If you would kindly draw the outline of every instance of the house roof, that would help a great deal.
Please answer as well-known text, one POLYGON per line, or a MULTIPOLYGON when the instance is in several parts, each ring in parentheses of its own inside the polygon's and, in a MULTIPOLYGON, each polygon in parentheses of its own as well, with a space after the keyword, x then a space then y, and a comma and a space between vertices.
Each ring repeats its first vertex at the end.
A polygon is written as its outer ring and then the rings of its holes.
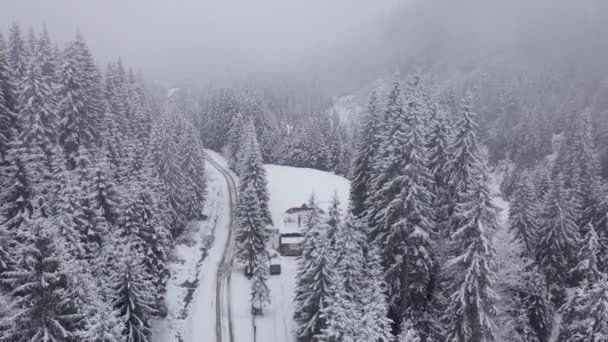
POLYGON ((285 237, 281 238, 281 244, 297 244, 303 242, 303 240, 304 238, 300 236, 301 237, 285 237))
POLYGON ((304 203, 301 207, 294 207, 287 209, 286 213, 289 214, 291 214, 299 212, 311 211, 313 209, 309 207, 304 203))
MULTIPOLYGON (((298 207, 293 207, 286 210, 286 214, 291 214, 301 212, 306 212, 314 210, 305 203, 298 207)), ((319 209, 320 212, 323 213, 323 210, 319 209)))

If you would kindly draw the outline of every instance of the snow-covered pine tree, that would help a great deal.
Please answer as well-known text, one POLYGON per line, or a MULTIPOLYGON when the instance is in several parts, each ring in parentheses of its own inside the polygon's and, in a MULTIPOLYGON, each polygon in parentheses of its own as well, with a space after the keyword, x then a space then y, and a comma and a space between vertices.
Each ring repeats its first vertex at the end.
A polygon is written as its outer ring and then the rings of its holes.
POLYGON ((118 116, 112 112, 109 103, 106 107, 106 111, 102 123, 103 128, 101 132, 101 140, 102 150, 111 164, 112 176, 117 183, 124 183, 130 176, 130 167, 129 162, 130 160, 129 151, 125 143, 127 139, 120 129, 118 116))
POLYGON ((524 172, 515 186, 513 197, 509 210, 509 218, 508 225, 515 238, 522 242, 525 250, 526 257, 533 257, 536 250, 536 243, 538 238, 537 215, 533 190, 529 182, 530 177, 528 173, 524 172))
POLYGON ((14 232, 9 232, 6 226, 0 224, 0 278, 2 277, 2 273, 6 271, 10 270, 14 267, 15 261, 14 249, 16 243, 15 239, 14 232))
MULTIPOLYGON (((105 299, 103 294, 98 291, 88 304, 88 310, 83 329, 77 335, 79 341, 88 342, 124 342, 126 338, 123 334, 123 323, 119 317, 119 311, 114 307, 114 303, 105 299)), ((98 288, 103 288, 104 284, 97 284, 98 288)))
POLYGON ((381 267, 377 253, 369 255, 364 226, 350 212, 344 222, 340 225, 333 250, 336 264, 335 276, 331 281, 333 287, 330 299, 330 305, 321 311, 323 316, 327 319, 327 326, 322 334, 321 341, 390 341, 390 322, 387 318, 388 306, 383 293, 384 288, 381 267))
POLYGON ((9 48, 2 34, 0 32, 0 92, 2 92, 6 106, 15 115, 17 111, 17 87, 18 83, 14 76, 9 53, 9 48))
POLYGON ((373 240, 385 224, 382 220, 383 215, 382 210, 390 201, 390 197, 381 190, 396 176, 398 168, 397 143, 394 139, 396 131, 404 131, 406 123, 403 112, 403 101, 401 81, 399 79, 400 75, 396 74, 391 91, 388 96, 386 108, 382 122, 379 137, 379 149, 372 162, 373 170, 370 189, 370 197, 367 199, 365 216, 370 228, 370 235, 373 240))
POLYGON ((106 146, 102 146, 96 152, 94 158, 94 163, 91 168, 89 176, 88 187, 88 200, 90 201, 92 209, 100 212, 100 214, 109 224, 113 226, 117 224, 120 216, 120 210, 121 196, 117 185, 112 174, 112 166, 107 157, 106 146))
POLYGON ((546 196, 539 218, 539 234, 540 238, 536 250, 536 259, 546 277, 548 289, 551 293, 553 302, 557 304, 563 300, 564 287, 569 279, 569 273, 572 268, 578 244, 578 228, 575 220, 574 209, 569 192, 564 187, 563 177, 560 172, 551 182, 551 187, 546 196))
MULTIPOLYGON (((427 108, 424 99, 424 94, 419 79, 415 78, 409 82, 405 112, 407 126, 395 132, 392 139, 396 145, 393 151, 398 157, 396 175, 380 191, 386 196, 387 204, 380 212, 380 221, 382 225, 373 243, 381 248, 388 287, 389 300, 395 311, 403 314, 410 313, 414 319, 423 318, 416 311, 425 311, 433 268, 432 235, 434 227, 434 212, 433 207, 434 199, 432 190, 433 180, 428 168, 424 121, 427 108)), ((428 329, 416 323, 416 328, 421 330, 421 334, 428 329)))
POLYGON ((268 259, 262 256, 256 259, 254 263, 252 274, 251 291, 251 296, 250 301, 252 305, 262 310, 270 304, 271 299, 270 294, 270 290, 267 283, 269 276, 269 270, 268 259))
POLYGON ((365 283, 362 298, 363 315, 361 323, 363 326, 364 338, 368 341, 390 342, 393 338, 391 331, 392 321, 388 318, 389 306, 386 294, 386 283, 385 283, 381 257, 377 249, 372 248, 366 253, 365 276, 364 274, 365 283))
POLYGON ((332 281, 332 285, 331 290, 332 294, 329 298, 329 305, 321 310, 321 314, 324 318, 326 322, 326 326, 322 329, 321 333, 312 339, 316 342, 354 342, 365 341, 361 323, 361 318, 362 314, 360 306, 353 298, 352 294, 347 291, 342 274, 336 272, 332 281))
POLYGON ((119 312, 119 319, 123 325, 123 334, 126 338, 126 342, 148 342, 150 337, 150 320, 155 311, 154 307, 155 301, 154 287, 152 284, 143 264, 144 257, 133 244, 133 243, 125 239, 121 239, 113 243, 118 243, 122 246, 118 252, 117 259, 112 271, 110 280, 115 294, 115 305, 119 312))
POLYGON ((265 169, 262 160, 258 142, 257 141, 255 128, 252 120, 249 120, 245 128, 244 144, 240 164, 238 168, 239 180, 239 192, 241 193, 250 185, 255 192, 257 198, 260 214, 263 221, 266 225, 273 225, 272 217, 269 208, 269 199, 268 188, 265 169))
POLYGON ((372 161, 379 148, 379 144, 378 137, 381 124, 377 106, 378 98, 374 90, 370 96, 369 103, 360 128, 359 139, 355 156, 352 167, 353 177, 350 187, 350 198, 352 211, 355 216, 360 217, 364 214, 366 201, 370 194, 370 186, 372 170, 372 161))
POLYGON ((29 54, 21 28, 17 23, 13 23, 10 28, 8 40, 8 54, 9 64, 13 73, 16 82, 21 82, 25 77, 27 69, 29 54))
POLYGON ((581 280, 580 284, 566 301, 565 305, 561 308, 562 314, 562 325, 558 341, 600 341, 608 339, 608 323, 606 323, 608 306, 608 288, 606 284, 606 275, 598 270, 599 239, 593 226, 589 224, 585 227, 586 231, 585 237, 577 256, 578 265, 572 270, 581 280))
POLYGON ((18 100, 20 104, 18 116, 18 130, 19 134, 16 141, 19 146, 24 148, 25 158, 36 173, 36 177, 40 188, 51 178, 50 173, 52 156, 57 139, 57 120, 55 100, 53 89, 52 79, 42 73, 44 58, 43 51, 37 50, 31 57, 24 77, 20 82, 18 88, 19 92, 18 100))
POLYGON ((115 117, 114 119, 117 126, 121 130, 127 126, 127 118, 125 105, 122 100, 120 93, 123 91, 124 85, 120 83, 117 67, 114 63, 109 63, 106 70, 104 81, 105 81, 104 86, 105 99, 107 102, 108 107, 105 111, 108 113, 113 113, 115 117))
POLYGON ((158 294, 164 292, 166 284, 170 274, 167 266, 169 253, 172 245, 172 241, 169 227, 163 218, 163 209, 158 200, 152 184, 147 183, 143 176, 136 194, 136 208, 139 213, 140 227, 139 225, 138 237, 142 243, 140 247, 142 255, 146 256, 143 261, 147 274, 151 275, 151 280, 155 287, 158 294))
POLYGON ((447 238, 449 234, 447 227, 447 212, 450 198, 448 189, 450 174, 446 172, 445 166, 449 164, 450 154, 448 150, 450 142, 450 137, 449 133, 450 129, 449 122, 446 115, 440 107, 438 103, 434 102, 430 107, 431 114, 429 122, 430 128, 427 136, 428 160, 428 167, 433 179, 433 187, 435 214, 435 219, 437 226, 436 231, 442 236, 447 238))
POLYGON ((46 79, 47 77, 54 86, 57 80, 57 72, 58 74, 57 66, 58 62, 56 59, 56 55, 54 54, 53 47, 50 36, 46 27, 46 25, 44 25, 40 34, 36 42, 39 55, 40 53, 42 74, 46 79))
POLYGON ((56 191, 56 196, 53 202, 53 219, 57 227, 58 232, 68 244, 68 252, 73 256, 79 258, 84 258, 87 253, 88 243, 100 239, 103 234, 102 232, 95 232, 96 227, 92 227, 87 219, 84 202, 86 194, 85 189, 83 188, 76 172, 68 170, 65 162, 66 158, 62 158, 61 155, 56 155, 53 164, 53 176, 55 184, 52 191, 56 191))
POLYGON ((309 232, 314 231, 318 231, 318 235, 310 233, 306 235, 304 245, 313 245, 309 262, 298 267, 298 282, 296 287, 294 319, 297 325, 297 336, 299 342, 307 342, 316 341, 315 337, 319 335, 327 326, 327 321, 326 317, 322 315, 322 311, 329 306, 332 293, 332 281, 335 277, 335 261, 326 231, 317 224, 314 228, 308 228, 309 232))
POLYGON ((6 44, 2 35, 0 33, 0 164, 4 164, 10 146, 9 144, 17 133, 15 124, 16 120, 15 110, 16 104, 16 86, 13 81, 13 76, 9 64, 6 44))
POLYGON ((58 106, 58 114, 61 121, 59 137, 59 142, 63 148, 66 156, 68 168, 71 170, 75 168, 75 163, 81 149, 90 149, 95 143, 95 132, 98 126, 94 124, 97 117, 88 112, 89 108, 85 106, 87 94, 84 90, 82 65, 78 59, 80 51, 78 51, 75 43, 69 43, 63 54, 64 56, 60 74, 61 76, 59 88, 57 94, 60 99, 58 106))
POLYGON ((325 226, 325 230, 328 232, 326 237, 329 241, 331 247, 334 248, 336 242, 337 234, 339 234, 340 225, 342 224, 342 213, 340 207, 341 203, 336 191, 334 193, 328 208, 328 213, 326 217, 325 226))
POLYGON ((7 231, 18 231, 23 221, 31 217, 33 213, 36 202, 36 180, 35 175, 24 159, 24 154, 22 149, 11 148, 7 157, 9 165, 2 169, 3 171, 0 195, 0 223, 7 231))
POLYGON ((236 237, 237 245, 236 255, 239 261, 246 265, 247 273, 251 273, 258 260, 267 258, 266 243, 268 240, 269 233, 260 211, 260 203, 257 194, 256 189, 253 184, 248 184, 243 190, 239 192, 239 201, 235 215, 237 224, 237 232, 236 237))
POLYGON ((239 160, 242 156, 241 153, 241 149, 246 142, 244 138, 245 138, 245 130, 247 122, 241 113, 237 113, 237 114, 233 116, 230 124, 230 128, 227 134, 227 143, 225 147, 224 146, 226 158, 231 169, 238 173, 239 160))
POLYGON ((298 272, 296 276, 296 286, 297 288, 301 287, 299 282, 306 281, 303 277, 308 266, 307 265, 312 261, 312 257, 317 243, 318 243, 317 239, 321 236, 322 222, 322 212, 315 200, 314 194, 311 195, 307 203, 307 205, 310 209, 309 213, 304 222, 304 232, 303 230, 304 239, 302 249, 302 254, 298 258, 298 272))
POLYGON ((194 127, 188 127, 186 131, 185 135, 181 141, 180 151, 182 155, 181 166, 182 173, 187 177, 186 186, 188 214, 187 219, 198 219, 201 215, 203 205, 206 193, 205 157, 205 153, 202 147, 202 143, 194 131, 194 127))
POLYGON ((596 283, 600 275, 600 272, 598 266, 598 258, 600 250, 599 239, 595 229, 590 223, 585 227, 586 233, 584 239, 581 244, 581 247, 576 258, 577 264, 572 270, 572 273, 577 274, 580 279, 583 286, 596 283))
POLYGON ((66 281, 69 258, 64 251, 65 243, 58 233, 52 221, 40 217, 36 217, 25 221, 19 233, 21 242, 18 261, 15 270, 4 273, 2 281, 12 289, 11 295, 15 299, 16 311, 12 328, 4 338, 11 341, 49 341, 66 342, 72 340, 77 332, 75 328, 84 313, 77 311, 72 298, 73 292, 66 281))
POLYGON ((417 331, 412 323, 407 319, 403 321, 401 325, 400 332, 397 338, 397 342, 421 342, 421 339, 417 331))
POLYGON ((448 209, 448 214, 452 219, 450 223, 450 232, 454 232, 458 224, 453 220, 457 220, 456 215, 453 215, 456 209, 457 203, 461 202, 460 196, 466 196, 469 185, 474 183, 477 176, 476 171, 481 163, 479 159, 479 144, 477 134, 479 127, 474 120, 475 113, 472 112, 473 98, 471 91, 467 91, 460 106, 460 113, 454 125, 454 135, 449 149, 451 154, 450 162, 446 165, 445 170, 450 176, 449 188, 450 194, 450 205, 448 209))
POLYGON ((474 341, 481 342, 494 340, 494 317, 496 310, 494 306, 497 296, 494 290, 495 272, 495 253, 491 240, 497 225, 497 210, 493 205, 487 182, 487 172, 477 136, 478 130, 471 107, 471 94, 467 93, 463 102, 456 127, 455 137, 451 149, 455 152, 452 168, 459 171, 452 179, 451 188, 456 191, 453 216, 451 258, 446 265, 448 273, 452 276, 452 292, 446 313, 447 333, 447 341, 454 342, 474 341))
POLYGON ((94 129, 93 133, 95 136, 96 141, 101 141, 98 131, 102 128, 101 124, 105 110, 104 95, 103 91, 101 74, 89 49, 82 34, 77 33, 75 38, 71 44, 74 50, 76 60, 79 66, 80 81, 81 90, 84 95, 83 102, 88 118, 91 122, 90 124, 94 129))
POLYGON ((175 138, 169 128, 170 124, 170 119, 166 114, 163 119, 157 122, 153 131, 152 146, 152 159, 156 167, 156 171, 155 176, 162 181, 165 192, 169 199, 169 203, 175 215, 171 229, 174 236, 180 233, 183 229, 185 224, 186 214, 186 209, 184 205, 184 176, 180 167, 178 158, 179 154, 176 146, 175 138))
POLYGON ((588 284, 588 288, 579 288, 575 290, 562 309, 563 314, 562 325, 557 341, 562 342, 606 341, 608 338, 608 279, 605 274, 601 274, 596 283, 588 284))

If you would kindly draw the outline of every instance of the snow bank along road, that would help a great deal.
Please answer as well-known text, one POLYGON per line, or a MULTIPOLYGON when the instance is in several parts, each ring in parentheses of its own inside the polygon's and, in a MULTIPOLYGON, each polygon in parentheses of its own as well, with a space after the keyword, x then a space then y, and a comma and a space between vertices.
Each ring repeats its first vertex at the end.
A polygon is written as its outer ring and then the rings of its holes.
POLYGON ((230 285, 232 271, 234 243, 233 230, 234 209, 237 193, 235 181, 231 173, 207 154, 207 161, 222 174, 227 183, 229 201, 230 217, 228 224, 228 238, 226 239, 224 251, 219 266, 217 270, 216 279, 215 323, 216 337, 217 342, 234 342, 234 338, 232 330, 231 310, 230 285))

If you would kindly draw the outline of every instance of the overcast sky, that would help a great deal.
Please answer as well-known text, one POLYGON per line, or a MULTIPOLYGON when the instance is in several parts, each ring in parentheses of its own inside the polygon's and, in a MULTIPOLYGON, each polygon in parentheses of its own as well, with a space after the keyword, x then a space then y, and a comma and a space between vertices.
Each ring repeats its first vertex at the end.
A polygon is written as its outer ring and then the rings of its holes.
POLYGON ((128 63, 142 68, 146 74, 162 78, 177 73, 176 78, 188 77, 187 71, 194 68, 197 75, 225 70, 244 71, 251 69, 272 69, 276 70, 292 68, 319 53, 334 41, 349 35, 388 11, 398 0, 105 0, 101 1, 69 0, 0 0, 0 21, 4 33, 13 20, 24 26, 40 26, 45 22, 54 40, 61 41, 73 36, 77 28, 83 33, 95 55, 103 61, 120 55, 128 63))

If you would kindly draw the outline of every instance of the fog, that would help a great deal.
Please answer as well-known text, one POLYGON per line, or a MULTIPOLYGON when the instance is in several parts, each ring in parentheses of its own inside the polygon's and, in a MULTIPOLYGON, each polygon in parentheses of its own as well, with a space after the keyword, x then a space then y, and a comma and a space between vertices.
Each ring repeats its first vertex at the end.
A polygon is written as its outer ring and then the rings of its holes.
POLYGON ((468 0, 453 1, 443 0, 264 0, 256 1, 234 0, 145 0, 128 1, 32 0, 1 0, 0 27, 5 32, 12 21, 39 29, 44 23, 59 45, 80 29, 101 65, 119 56, 129 65, 142 70, 148 79, 171 85, 187 83, 214 85, 232 81, 271 80, 307 83, 330 93, 346 93, 398 69, 429 69, 447 71, 467 72, 483 63, 498 63, 509 67, 534 69, 547 66, 547 62, 571 63, 581 67, 580 58, 594 72, 605 65, 608 6, 604 0, 506 0, 502 1, 468 0))
POLYGON ((24 26, 40 27, 44 23, 53 37, 58 40, 70 39, 77 29, 83 33, 95 55, 102 59, 110 59, 120 55, 128 63, 142 69, 152 77, 167 80, 179 80, 195 76, 202 78, 216 77, 222 74, 243 74, 262 71, 280 72, 290 70, 308 61, 315 52, 326 49, 335 41, 387 12, 396 1, 392 0, 371 1, 367 0, 265 0, 257 1, 235 0, 178 0, 96 1, 62 0, 47 1, 41 0, 2 0, 0 19, 4 33, 13 20, 24 26))

